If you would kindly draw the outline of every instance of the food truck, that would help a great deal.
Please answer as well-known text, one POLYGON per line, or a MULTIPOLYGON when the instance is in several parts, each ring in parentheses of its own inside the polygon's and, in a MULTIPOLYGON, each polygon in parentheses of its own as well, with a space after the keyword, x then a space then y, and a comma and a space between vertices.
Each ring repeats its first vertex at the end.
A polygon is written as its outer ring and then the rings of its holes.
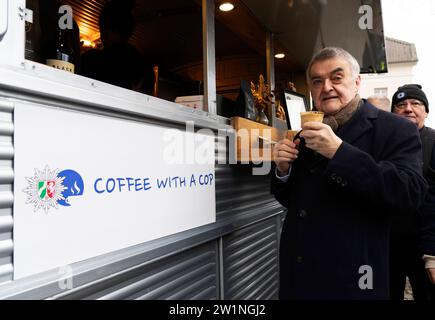
POLYGON ((352 53, 360 63, 362 73, 387 72, 380 0, 276 0, 232 0, 233 10, 221 11, 221 0, 136 0, 131 9, 133 25, 129 45, 134 47, 143 63, 132 66, 128 58, 105 65, 109 75, 128 68, 145 75, 140 86, 127 88, 85 74, 84 55, 94 52, 97 58, 90 61, 91 68, 104 60, 97 51, 103 48, 99 19, 108 0, 75 0, 53 1, 56 11, 47 18, 41 6, 46 0, 0 0, 0 299, 277 299, 279 287, 279 242, 281 225, 286 213, 270 193, 271 157, 270 141, 277 140, 286 129, 294 129, 290 115, 292 106, 309 108, 310 98, 305 79, 305 70, 313 53, 325 46, 340 46, 352 53), (247 116, 248 100, 267 89, 267 108, 261 118, 247 116), (71 45, 60 30, 67 30, 80 41, 77 46, 71 45), (69 56, 61 64, 53 62, 49 47, 59 56, 69 56), (283 101, 284 91, 301 100, 294 104, 283 101), (57 21, 55 27, 46 27, 48 19, 57 21), (248 135, 247 141, 240 138, 241 132, 248 135))

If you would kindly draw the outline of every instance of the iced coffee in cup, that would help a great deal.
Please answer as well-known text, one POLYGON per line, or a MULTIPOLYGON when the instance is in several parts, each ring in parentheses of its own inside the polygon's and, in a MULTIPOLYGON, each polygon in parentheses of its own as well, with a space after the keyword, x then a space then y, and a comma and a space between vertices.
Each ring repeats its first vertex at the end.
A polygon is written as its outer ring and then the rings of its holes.
POLYGON ((304 124, 307 122, 321 122, 323 121, 324 113, 320 111, 310 111, 306 112, 302 112, 300 113, 301 117, 301 126, 303 129, 304 124))

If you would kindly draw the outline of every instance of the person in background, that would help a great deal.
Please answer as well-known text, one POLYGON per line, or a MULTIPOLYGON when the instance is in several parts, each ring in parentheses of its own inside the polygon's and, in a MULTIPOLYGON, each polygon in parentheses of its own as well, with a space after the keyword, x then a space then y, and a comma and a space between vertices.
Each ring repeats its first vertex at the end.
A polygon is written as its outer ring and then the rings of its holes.
POLYGON ((353 56, 341 48, 328 47, 317 53, 312 59, 307 70, 307 80, 316 108, 325 114, 324 123, 308 122, 302 127, 301 139, 294 142, 284 138, 274 146, 273 156, 276 169, 272 179, 272 192, 280 203, 288 210, 281 234, 280 249, 280 299, 389 299, 389 237, 390 217, 394 215, 406 215, 420 207, 423 201, 427 186, 421 174, 421 147, 416 127, 406 120, 373 107, 358 95, 361 80, 359 64, 353 56))
POLYGON ((139 91, 143 91, 144 73, 145 68, 142 56, 135 47, 128 42, 133 32, 135 26, 132 11, 135 5, 135 0, 111 0, 105 4, 100 14, 99 19, 100 36, 103 46, 103 50, 93 49, 86 52, 82 56, 82 63, 81 74, 85 76, 131 90, 139 91))
POLYGON ((387 96, 380 96, 374 95, 376 96, 371 96, 367 98, 367 102, 380 109, 385 111, 390 112, 391 107, 391 103, 387 96))
POLYGON ((428 100, 420 85, 414 84, 408 84, 398 88, 397 92, 393 95, 391 111, 396 114, 410 120, 418 128, 422 145, 423 175, 428 183, 429 189, 422 208, 412 216, 396 218, 393 222, 391 236, 391 269, 390 273, 391 283, 391 293, 392 299, 403 300, 406 277, 409 278, 415 300, 435 300, 435 150, 434 146, 435 140, 435 130, 424 125, 429 112, 429 105, 428 100))

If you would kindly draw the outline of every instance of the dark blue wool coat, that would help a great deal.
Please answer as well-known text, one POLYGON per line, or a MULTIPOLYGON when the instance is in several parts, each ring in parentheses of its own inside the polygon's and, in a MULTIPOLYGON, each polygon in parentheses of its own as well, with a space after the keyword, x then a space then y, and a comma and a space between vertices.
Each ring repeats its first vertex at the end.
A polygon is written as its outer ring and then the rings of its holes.
POLYGON ((336 134, 344 141, 331 161, 301 145, 299 158, 294 162, 289 180, 285 184, 274 178, 272 182, 272 191, 278 201, 289 210, 282 231, 280 246, 280 299, 389 299, 389 220, 392 215, 404 215, 414 212, 421 205, 427 189, 426 183, 421 174, 421 143, 416 125, 396 115, 379 110, 365 101, 348 122, 336 134), (368 286, 373 289, 363 289, 368 286))
MULTIPOLYGON (((429 166, 425 176, 429 188, 426 197, 423 207, 421 211, 421 225, 420 244, 420 248, 423 254, 431 255, 435 256, 435 147, 434 145, 430 159, 429 166)), ((430 130, 433 132, 434 130, 430 128, 424 127, 420 132, 421 135, 423 130, 430 130)), ((423 143, 431 143, 428 141, 424 141, 423 143)))

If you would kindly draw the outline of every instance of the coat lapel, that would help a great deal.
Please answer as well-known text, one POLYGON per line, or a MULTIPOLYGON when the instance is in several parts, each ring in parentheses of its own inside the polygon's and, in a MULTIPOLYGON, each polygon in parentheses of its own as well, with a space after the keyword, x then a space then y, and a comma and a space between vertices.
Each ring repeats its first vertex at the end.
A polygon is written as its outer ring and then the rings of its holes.
MULTIPOLYGON (((348 143, 352 143, 355 141, 368 130, 370 130, 373 126, 371 119, 377 119, 379 111, 377 108, 370 105, 365 101, 364 102, 355 114, 340 130, 336 133, 340 138, 348 143)), ((317 167, 323 167, 330 160, 313 151, 307 148, 306 152, 308 153, 303 160, 308 169, 314 169, 317 167)))
POLYGON ((372 120, 378 118, 379 111, 377 108, 370 105, 365 101, 355 114, 336 134, 343 140, 349 143, 353 143, 355 141, 368 130, 373 127, 372 120))

